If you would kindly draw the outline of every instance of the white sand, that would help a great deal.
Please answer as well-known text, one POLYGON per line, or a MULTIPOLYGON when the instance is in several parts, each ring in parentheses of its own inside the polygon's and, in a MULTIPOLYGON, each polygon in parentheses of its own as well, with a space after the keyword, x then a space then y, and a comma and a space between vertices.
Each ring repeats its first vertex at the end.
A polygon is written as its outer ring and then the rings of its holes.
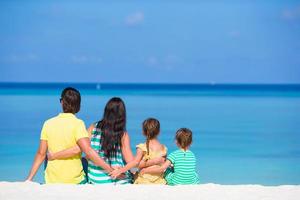
POLYGON ((69 199, 76 200, 132 200, 136 199, 143 200, 159 200, 168 199, 189 200, 193 199, 206 200, 277 200, 300 200, 300 185, 296 186, 289 185, 285 186, 271 186, 273 187, 256 185, 228 185, 206 184, 191 186, 175 186, 153 185, 101 185, 64 185, 60 184, 56 185, 41 185, 37 183, 29 182, 0 182, 0 200, 12 200, 16 199, 21 200, 27 199, 34 200, 46 200, 50 199, 61 200, 69 199))

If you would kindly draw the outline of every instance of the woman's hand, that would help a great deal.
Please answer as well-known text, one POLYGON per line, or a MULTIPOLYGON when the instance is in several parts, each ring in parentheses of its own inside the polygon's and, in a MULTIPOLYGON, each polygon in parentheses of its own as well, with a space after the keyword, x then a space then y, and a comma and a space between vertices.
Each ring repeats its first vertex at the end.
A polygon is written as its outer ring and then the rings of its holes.
POLYGON ((126 176, 123 172, 122 174, 120 169, 123 167, 119 166, 113 166, 112 168, 113 170, 108 174, 114 179, 122 179, 126 178, 126 176), (113 175, 112 175, 113 173, 117 173, 113 175))
POLYGON ((55 154, 50 152, 47 152, 47 159, 50 161, 55 160, 55 154))
POLYGON ((121 169, 119 168, 117 169, 115 169, 111 172, 109 174, 113 179, 117 179, 117 177, 119 177, 122 173, 121 169))

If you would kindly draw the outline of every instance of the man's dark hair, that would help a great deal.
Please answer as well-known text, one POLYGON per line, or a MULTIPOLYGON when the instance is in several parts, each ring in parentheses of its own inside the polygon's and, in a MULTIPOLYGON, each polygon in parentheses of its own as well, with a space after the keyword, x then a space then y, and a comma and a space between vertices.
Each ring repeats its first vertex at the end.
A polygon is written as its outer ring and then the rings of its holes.
POLYGON ((68 87, 64 89, 61 94, 61 99, 60 99, 62 104, 63 112, 66 113, 71 113, 75 114, 75 113, 79 112, 80 108, 81 100, 81 96, 78 90, 75 90, 77 89, 70 87, 68 87))

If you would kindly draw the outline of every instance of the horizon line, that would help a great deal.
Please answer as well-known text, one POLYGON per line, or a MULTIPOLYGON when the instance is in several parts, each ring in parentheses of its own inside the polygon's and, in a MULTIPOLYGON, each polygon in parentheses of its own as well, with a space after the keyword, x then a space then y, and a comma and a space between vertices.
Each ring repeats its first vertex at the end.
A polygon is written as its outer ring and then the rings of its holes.
POLYGON ((284 92, 293 91, 300 92, 300 84, 277 84, 279 83, 274 84, 266 83, 262 84, 252 83, 112 83, 82 82, 57 82, 53 83, 49 82, 0 82, 0 89, 21 89, 25 90, 36 89, 49 89, 51 90, 60 89, 60 90, 66 87, 74 87, 79 89, 83 89, 99 91, 108 90, 119 90, 134 91, 138 90, 157 91, 168 91, 166 90, 175 91, 208 91, 231 90, 235 91, 244 90, 257 91, 255 90, 270 91, 279 91, 284 92))
POLYGON ((84 84, 88 85, 99 84, 121 85, 300 85, 300 83, 263 83, 265 82, 257 83, 237 82, 201 82, 197 83, 189 82, 77 82, 73 81, 65 82, 24 82, 26 81, 20 82, 0 81, 0 85, 7 84, 19 84, 17 85, 26 84, 53 84, 80 84, 84 85, 84 84))

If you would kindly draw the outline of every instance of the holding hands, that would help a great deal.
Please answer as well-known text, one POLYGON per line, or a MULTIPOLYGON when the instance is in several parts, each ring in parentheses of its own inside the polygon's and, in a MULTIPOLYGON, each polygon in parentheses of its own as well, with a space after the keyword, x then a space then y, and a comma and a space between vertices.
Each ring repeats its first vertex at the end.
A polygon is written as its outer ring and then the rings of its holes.
POLYGON ((121 168, 116 168, 118 169, 115 169, 111 172, 109 174, 113 179, 117 179, 119 177, 120 179, 120 175, 121 175, 125 172, 122 172, 121 168))
POLYGON ((122 168, 119 166, 116 166, 112 167, 113 169, 109 174, 112 178, 113 179, 122 179, 126 178, 125 172, 123 172, 122 168))

